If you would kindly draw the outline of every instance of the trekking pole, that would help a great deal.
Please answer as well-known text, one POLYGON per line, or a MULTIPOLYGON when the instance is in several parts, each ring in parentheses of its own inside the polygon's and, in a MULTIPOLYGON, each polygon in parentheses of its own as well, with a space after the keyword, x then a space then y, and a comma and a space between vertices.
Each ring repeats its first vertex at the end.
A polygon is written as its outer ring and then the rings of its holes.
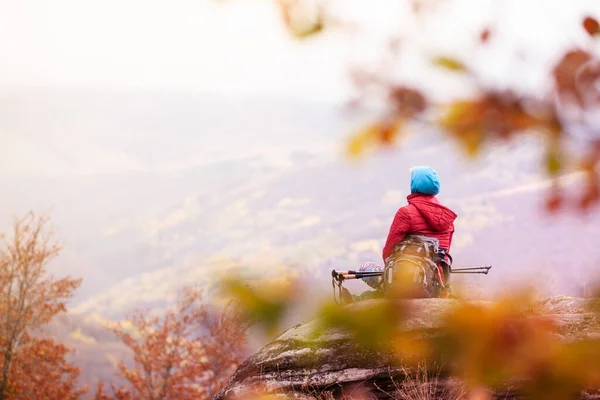
MULTIPOLYGON (((332 270, 332 280, 333 294, 334 300, 338 305, 342 305, 345 303, 352 303, 352 296, 348 290, 342 286, 345 279, 355 279, 350 277, 352 275, 344 274, 332 270)), ((346 271, 342 271, 343 273, 348 272, 346 271)))
POLYGON ((360 279, 370 277, 374 277, 383 276, 383 272, 378 272, 380 273, 363 273, 353 274, 343 275, 343 279, 360 279))
POLYGON ((357 271, 350 270, 346 271, 341 271, 336 273, 338 274, 345 275, 364 274, 381 274, 384 272, 382 271, 357 271))
POLYGON ((376 276, 381 276, 383 275, 383 271, 368 271, 363 272, 359 271, 347 271, 347 273, 344 273, 344 276, 359 276, 363 277, 376 276))
POLYGON ((479 270, 484 269, 488 270, 492 268, 492 266, 479 266, 477 267, 459 268, 452 268, 453 271, 460 271, 475 270, 479 270))
POLYGON ((359 279, 367 277, 383 276, 384 272, 382 271, 364 271, 366 272, 358 271, 353 271, 351 270, 347 271, 343 271, 337 272, 332 270, 332 276, 337 279, 359 279))
POLYGON ((375 271, 370 272, 350 271, 342 271, 337 274, 343 279, 360 279, 364 278, 371 277, 383 276, 383 271, 379 272, 375 271))
POLYGON ((465 274, 483 274, 487 275, 492 266, 481 266, 479 267, 459 268, 457 269, 451 268, 450 272, 460 274, 460 273, 465 274))

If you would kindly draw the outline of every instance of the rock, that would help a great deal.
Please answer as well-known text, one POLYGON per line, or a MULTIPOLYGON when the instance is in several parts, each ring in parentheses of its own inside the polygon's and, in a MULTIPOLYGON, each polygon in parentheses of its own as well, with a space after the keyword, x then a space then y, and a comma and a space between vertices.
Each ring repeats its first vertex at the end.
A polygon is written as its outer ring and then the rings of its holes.
MULTIPOLYGON (((316 398, 313 394, 331 391, 334 397, 350 392, 358 387, 369 388, 371 395, 377 398, 388 398, 406 378, 406 370, 396 363, 391 355, 364 349, 352 341, 347 334, 341 331, 327 331, 315 337, 310 335, 317 321, 313 321, 292 327, 243 363, 223 390, 215 396, 215 400, 236 399, 245 399, 244 393, 259 385, 269 393, 285 393, 293 398, 302 399, 316 398)), ((595 314, 586 309, 587 299, 560 296, 547 299, 538 303, 531 312, 552 316, 558 325, 557 335, 566 342, 600 337, 600 329, 595 314)), ((420 312, 404 321, 402 329, 414 331, 439 327, 440 316, 456 304, 455 300, 439 299, 404 300, 420 312)), ((460 389, 460 384, 440 375, 436 390, 446 392, 460 389)), ((370 300, 346 306, 355 309, 368 306, 384 300, 370 300)), ((496 393, 494 397, 514 398, 515 394, 508 389, 502 393, 496 393)), ((439 395, 443 398, 458 397, 454 395, 439 395)), ((482 302, 478 304, 492 304, 482 302)))

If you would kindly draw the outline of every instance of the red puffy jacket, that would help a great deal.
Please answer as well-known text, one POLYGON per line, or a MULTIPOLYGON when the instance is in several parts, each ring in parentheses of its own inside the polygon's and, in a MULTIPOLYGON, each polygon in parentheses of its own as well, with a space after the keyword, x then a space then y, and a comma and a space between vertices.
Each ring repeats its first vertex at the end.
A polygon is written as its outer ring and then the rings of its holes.
POLYGON ((390 229, 383 252, 383 258, 384 262, 393 252, 396 245, 403 240, 406 234, 417 234, 437 238, 439 242, 440 248, 444 248, 449 254, 454 228, 454 222, 458 215, 448 208, 440 204, 436 197, 425 195, 419 193, 415 193, 408 196, 407 199, 409 204, 399 209, 396 214, 390 229))

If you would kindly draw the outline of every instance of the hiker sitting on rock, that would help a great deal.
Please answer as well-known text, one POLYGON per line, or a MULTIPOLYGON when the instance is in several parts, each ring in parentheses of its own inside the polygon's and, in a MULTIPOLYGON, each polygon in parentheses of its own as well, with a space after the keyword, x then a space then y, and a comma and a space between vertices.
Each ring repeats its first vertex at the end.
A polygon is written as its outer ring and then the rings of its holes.
POLYGON ((413 168, 411 174, 411 194, 407 197, 408 205, 399 208, 391 225, 382 254, 384 262, 394 252, 395 246, 401 242, 407 234, 414 234, 437 238, 441 249, 444 249, 446 253, 450 253, 450 249, 454 228, 454 222, 457 216, 452 210, 442 205, 435 196, 439 193, 440 185, 438 173, 432 168, 423 166, 413 168))
MULTIPOLYGON (((398 246, 409 235, 417 235, 424 237, 437 239, 438 249, 447 255, 449 254, 454 228, 454 222, 458 215, 448 208, 440 204, 436 196, 439 192, 440 187, 439 176, 433 168, 423 166, 411 169, 411 194, 407 197, 408 205, 401 207, 396 213, 390 228, 382 254, 385 266, 395 263, 394 257, 398 256, 402 257, 402 251, 396 252, 398 246)), ((436 274, 443 290, 442 297, 447 296, 449 272, 443 268, 441 264, 437 264, 438 270, 436 274)))

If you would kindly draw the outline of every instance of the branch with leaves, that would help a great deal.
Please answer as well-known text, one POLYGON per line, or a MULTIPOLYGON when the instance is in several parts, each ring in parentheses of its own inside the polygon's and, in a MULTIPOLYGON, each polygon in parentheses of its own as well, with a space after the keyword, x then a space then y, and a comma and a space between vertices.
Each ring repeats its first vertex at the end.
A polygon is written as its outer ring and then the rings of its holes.
MULTIPOLYGON (((352 136, 347 146, 348 153, 355 157, 369 150, 396 145, 399 135, 414 122, 430 124, 458 142, 468 156, 476 156, 486 144, 497 141, 508 141, 520 135, 537 134, 545 140, 546 148, 543 163, 548 176, 554 181, 545 205, 549 211, 555 211, 572 199, 575 207, 584 211, 600 201, 600 176, 598 170, 600 159, 600 128, 596 121, 600 102, 600 58, 596 51, 600 29, 600 25, 594 16, 588 15, 581 20, 581 28, 590 40, 578 46, 573 44, 547 72, 551 83, 542 93, 523 93, 522 88, 516 87, 501 90, 489 86, 468 62, 448 55, 433 57, 431 64, 459 76, 476 89, 476 94, 469 98, 456 97, 449 104, 437 104, 416 87, 400 83, 386 76, 386 69, 403 44, 411 42, 410 36, 389 38, 389 55, 381 68, 370 73, 363 70, 351 70, 351 78, 361 96, 355 104, 365 100, 365 93, 376 93, 387 105, 385 115, 361 129, 352 136), (580 172, 584 179, 583 192, 570 199, 560 186, 560 175, 571 172, 580 172), (583 154, 567 150, 567 143, 575 137, 585 143, 583 154)), ((277 0, 284 22, 292 36, 304 40, 333 27, 347 27, 337 18, 329 0, 277 0)), ((502 35, 502 26, 487 26, 480 31, 476 41, 482 47, 493 45, 495 37, 502 35)), ((416 18, 425 18, 440 2, 412 1, 412 12, 416 18)))
POLYGON ((202 295, 200 290, 188 288, 182 291, 176 304, 159 315, 152 315, 151 310, 138 310, 130 314, 124 322, 114 327, 113 331, 131 351, 133 356, 133 366, 128 368, 123 361, 119 366, 119 372, 128 384, 121 387, 112 386, 113 397, 109 397, 102 382, 97 388, 96 399, 100 400, 109 398, 166 400, 211 399, 227 381, 245 356, 245 348, 249 323, 242 318, 238 309, 234 304, 230 304, 218 312, 202 302, 202 295))
POLYGON ((43 339, 33 335, 40 334, 40 329, 59 313, 66 311, 66 303, 81 284, 81 279, 64 278, 56 279, 48 273, 47 266, 59 253, 60 246, 52 241, 52 237, 47 228, 48 218, 30 213, 24 217, 14 221, 12 235, 1 235, 2 247, 0 251, 0 329, 0 358, 2 365, 0 380, 0 399, 17 398, 35 399, 40 397, 40 393, 47 393, 43 398, 54 399, 77 398, 83 391, 76 388, 75 380, 80 372, 64 360, 69 350, 49 339, 43 339))

